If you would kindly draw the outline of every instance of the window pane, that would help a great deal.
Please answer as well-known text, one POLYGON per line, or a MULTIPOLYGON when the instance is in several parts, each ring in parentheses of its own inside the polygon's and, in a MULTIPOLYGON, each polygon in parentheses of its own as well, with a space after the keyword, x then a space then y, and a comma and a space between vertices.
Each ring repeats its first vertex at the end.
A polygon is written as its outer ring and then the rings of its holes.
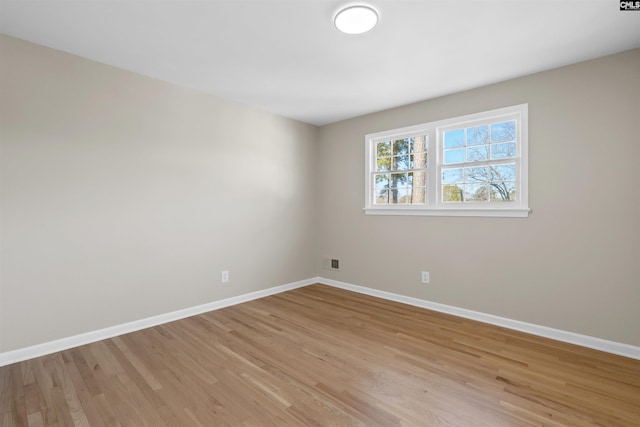
POLYGON ((489 196, 489 192, 487 186, 483 184, 464 184, 464 201, 487 201, 489 196))
POLYGON ((381 158, 377 159, 377 164, 376 171, 378 172, 389 171, 391 167, 391 158, 381 158))
POLYGON ((390 190, 386 189, 385 190, 377 191, 375 194, 375 203, 378 204, 388 204, 389 202, 389 191, 390 190))
POLYGON ((393 170, 405 170, 409 169, 409 157, 410 156, 407 155, 403 156, 399 156, 393 157, 393 170))
POLYGON ((418 171, 413 173, 413 176, 412 185, 417 186, 425 186, 426 184, 426 171, 418 171))
POLYGON ((505 164, 503 165, 497 165, 491 166, 491 181, 515 181, 515 164, 505 164))
POLYGON ((464 160, 464 147, 463 149, 447 150, 444 151, 444 164, 462 163, 464 160))
POLYGON ((391 181, 390 186, 393 187, 398 187, 405 186, 407 183, 407 174, 405 173, 395 173, 391 174, 391 181))
POLYGON ((404 154, 408 154, 409 150, 409 138, 407 138, 403 139, 395 140, 393 144, 393 154, 396 155, 404 154))
POLYGON ((409 168, 412 169, 423 169, 427 167, 427 157, 426 153, 422 152, 424 153, 418 153, 410 156, 410 161, 409 168))
POLYGON ((464 146, 465 136, 464 129, 458 129, 456 130, 448 131, 444 132, 444 148, 453 148, 460 147, 464 146))
POLYGON ((488 144, 489 142, 489 129, 488 125, 481 126, 468 128, 467 129, 467 145, 471 145, 488 144))
POLYGON ((484 167, 477 167, 465 168, 465 182, 469 183, 480 182, 487 182, 489 177, 488 176, 488 172, 487 168, 483 166, 484 167))
POLYGON ((426 150, 426 145, 427 139, 428 139, 426 135, 422 135, 420 136, 416 136, 412 138, 411 151, 413 153, 418 153, 425 152, 426 150))
POLYGON ((399 191, 402 189, 395 188, 391 188, 389 191, 389 203, 391 204, 395 204, 399 203, 399 198, 401 194, 399 191))
POLYGON ((505 121, 507 122, 496 123, 491 126, 491 142, 499 142, 514 141, 516 138, 516 121, 505 121))
POLYGON ((411 189, 405 188, 398 188, 397 191, 397 203, 400 204, 407 204, 411 202, 411 189))
POLYGON ((442 185, 442 202, 462 202, 463 198, 463 190, 461 186, 457 185, 442 185))
POLYGON ((516 201, 516 184, 513 182, 502 182, 498 183, 491 183, 491 201, 499 202, 502 201, 508 202, 511 201, 516 201))
POLYGON ((426 203, 426 188, 424 187, 416 187, 418 186, 410 188, 411 192, 411 199, 410 203, 415 204, 422 204, 426 203))
POLYGON ((384 189, 389 187, 389 174, 376 174, 375 177, 375 186, 377 191, 380 190, 384 189))
POLYGON ((377 152, 376 157, 386 157, 391 155, 391 141, 383 141, 385 142, 381 142, 377 143, 376 154, 377 152))
POLYGON ((512 158, 516 156, 516 145, 515 141, 510 143, 492 144, 491 149, 491 155, 492 159, 508 158, 512 158))
POLYGON ((442 184, 453 184, 463 182, 463 168, 456 168, 454 169, 442 169, 442 184))
POLYGON ((489 145, 481 145, 467 148, 467 161, 482 161, 488 159, 489 149, 489 145))
POLYGON ((390 204, 394 204, 397 203, 397 188, 390 188, 388 192, 389 194, 389 199, 388 203, 390 204))

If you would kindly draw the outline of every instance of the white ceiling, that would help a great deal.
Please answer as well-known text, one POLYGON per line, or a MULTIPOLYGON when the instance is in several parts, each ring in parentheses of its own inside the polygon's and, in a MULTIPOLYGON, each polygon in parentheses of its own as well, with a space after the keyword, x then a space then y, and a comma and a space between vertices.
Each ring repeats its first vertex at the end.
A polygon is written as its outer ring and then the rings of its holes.
POLYGON ((185 0, 0 0, 0 32, 97 61, 251 105, 312 124, 321 125, 364 114, 439 96, 613 53, 640 47, 640 12, 622 12, 617 0, 445 0, 402 1, 364 0, 380 12, 380 23, 374 30, 362 35, 345 35, 333 28, 332 17, 341 6, 355 3, 349 0, 203 0, 197 1, 185 0))

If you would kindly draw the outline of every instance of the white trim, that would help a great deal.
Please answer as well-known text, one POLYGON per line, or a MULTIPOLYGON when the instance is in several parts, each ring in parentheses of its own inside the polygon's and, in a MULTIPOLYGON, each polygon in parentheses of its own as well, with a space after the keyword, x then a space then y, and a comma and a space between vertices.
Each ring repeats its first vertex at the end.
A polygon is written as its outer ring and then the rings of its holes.
POLYGON ((364 208, 365 213, 369 215, 409 215, 432 216, 464 216, 487 217, 517 217, 521 218, 528 217, 531 210, 527 208, 504 208, 500 209, 494 208, 477 208, 473 209, 467 208, 448 209, 440 208, 421 208, 392 206, 394 207, 382 207, 364 208))
POLYGON ((640 360, 640 347, 575 333, 506 318, 420 299, 402 295, 320 277, 317 279, 319 283, 355 292, 410 305, 453 315, 535 335, 581 346, 614 354, 640 360))
POLYGON ((560 341, 640 360, 640 347, 519 321, 429 301, 321 277, 314 277, 303 280, 205 304, 123 324, 7 352, 0 354, 0 367, 113 337, 211 311, 318 283, 376 297, 474 320, 560 341))
POLYGON ((317 283, 319 279, 316 277, 245 294, 200 305, 138 320, 110 327, 27 347, 2 353, 0 353, 0 367, 68 349, 124 334, 159 325, 192 316, 242 303, 317 283))

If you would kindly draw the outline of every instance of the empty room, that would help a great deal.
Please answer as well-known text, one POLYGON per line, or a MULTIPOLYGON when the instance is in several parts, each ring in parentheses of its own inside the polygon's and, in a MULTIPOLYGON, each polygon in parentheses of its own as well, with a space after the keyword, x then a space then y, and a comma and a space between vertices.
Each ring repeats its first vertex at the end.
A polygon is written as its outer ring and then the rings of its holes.
POLYGON ((251 0, 0 0, 0 427, 21 426, 640 426, 640 130, 640 1, 425 0, 421 1, 251 0))

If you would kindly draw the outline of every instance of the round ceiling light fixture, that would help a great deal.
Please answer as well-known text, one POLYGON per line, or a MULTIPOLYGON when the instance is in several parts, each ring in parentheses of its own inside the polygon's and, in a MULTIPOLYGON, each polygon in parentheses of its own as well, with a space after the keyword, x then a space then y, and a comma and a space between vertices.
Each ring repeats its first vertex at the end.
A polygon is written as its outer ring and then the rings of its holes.
POLYGON ((371 30, 378 22, 378 12, 371 7, 364 5, 353 5, 341 9, 336 15, 334 19, 334 24, 338 30, 348 34, 360 34, 371 30))

